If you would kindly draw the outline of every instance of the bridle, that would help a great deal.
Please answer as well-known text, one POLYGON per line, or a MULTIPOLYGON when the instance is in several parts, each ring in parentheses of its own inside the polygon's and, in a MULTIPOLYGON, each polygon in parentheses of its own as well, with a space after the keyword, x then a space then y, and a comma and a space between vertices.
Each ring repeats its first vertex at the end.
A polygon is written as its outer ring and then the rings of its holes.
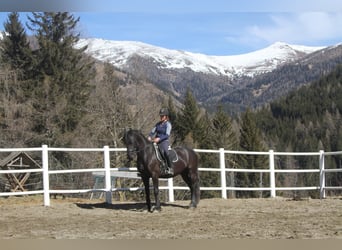
POLYGON ((126 133, 125 138, 125 142, 129 141, 130 142, 128 146, 126 143, 127 153, 128 163, 129 163, 133 160, 133 156, 131 159, 131 154, 137 154, 143 151, 144 151, 147 146, 146 144, 144 145, 140 145, 143 147, 140 147, 136 144, 138 144, 135 139, 133 142, 132 140, 128 140, 127 135, 126 133))
POLYGON ((132 153, 137 153, 143 150, 144 149, 138 149, 138 147, 134 148, 136 149, 132 148, 128 148, 127 146, 127 152, 132 153))

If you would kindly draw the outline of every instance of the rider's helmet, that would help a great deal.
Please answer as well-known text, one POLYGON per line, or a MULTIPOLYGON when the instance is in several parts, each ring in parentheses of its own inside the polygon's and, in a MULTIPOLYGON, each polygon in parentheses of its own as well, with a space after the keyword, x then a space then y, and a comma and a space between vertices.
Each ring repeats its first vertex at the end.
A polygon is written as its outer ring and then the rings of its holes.
POLYGON ((163 115, 168 116, 169 116, 169 112, 167 108, 161 108, 159 114, 161 116, 165 116, 163 115))

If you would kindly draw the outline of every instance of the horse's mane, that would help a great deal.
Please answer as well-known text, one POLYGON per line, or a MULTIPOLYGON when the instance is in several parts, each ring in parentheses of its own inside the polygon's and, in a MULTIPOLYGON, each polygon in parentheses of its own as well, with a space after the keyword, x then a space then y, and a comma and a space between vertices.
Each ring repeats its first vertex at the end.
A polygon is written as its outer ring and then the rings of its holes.
POLYGON ((133 135, 138 136, 142 138, 144 142, 147 142, 147 138, 146 137, 142 132, 141 130, 135 129, 130 129, 126 131, 125 134, 124 138, 127 138, 125 137, 129 134, 127 133, 131 133, 133 135))
POLYGON ((141 130, 135 129, 130 129, 128 132, 138 135, 145 137, 141 130))

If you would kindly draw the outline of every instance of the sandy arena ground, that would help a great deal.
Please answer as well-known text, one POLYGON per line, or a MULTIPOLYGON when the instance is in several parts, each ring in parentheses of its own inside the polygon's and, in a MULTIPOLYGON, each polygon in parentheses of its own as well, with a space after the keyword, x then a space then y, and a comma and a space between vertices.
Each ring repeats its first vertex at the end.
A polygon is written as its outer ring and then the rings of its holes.
POLYGON ((148 213, 145 204, 141 202, 126 202, 122 203, 113 201, 113 205, 105 204, 103 200, 71 199, 51 199, 51 206, 47 207, 43 206, 43 199, 39 196, 28 196, 26 197, 0 197, 0 239, 342 239, 342 201, 340 197, 321 200, 317 199, 303 199, 298 201, 290 199, 279 198, 257 199, 207 199, 201 200, 197 209, 193 210, 187 209, 189 201, 177 201, 173 203, 163 203, 161 212, 148 213))

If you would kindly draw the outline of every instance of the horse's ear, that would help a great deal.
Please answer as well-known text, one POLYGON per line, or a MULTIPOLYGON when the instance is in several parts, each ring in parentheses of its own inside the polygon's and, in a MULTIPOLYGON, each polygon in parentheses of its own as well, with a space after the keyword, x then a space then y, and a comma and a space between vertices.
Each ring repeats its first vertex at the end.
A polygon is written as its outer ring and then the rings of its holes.
POLYGON ((128 127, 125 127, 125 137, 132 129, 130 127, 126 128, 128 127))
POLYGON ((126 126, 123 130, 123 132, 121 138, 121 139, 124 143, 126 140, 127 133, 130 129, 127 130, 126 126))

